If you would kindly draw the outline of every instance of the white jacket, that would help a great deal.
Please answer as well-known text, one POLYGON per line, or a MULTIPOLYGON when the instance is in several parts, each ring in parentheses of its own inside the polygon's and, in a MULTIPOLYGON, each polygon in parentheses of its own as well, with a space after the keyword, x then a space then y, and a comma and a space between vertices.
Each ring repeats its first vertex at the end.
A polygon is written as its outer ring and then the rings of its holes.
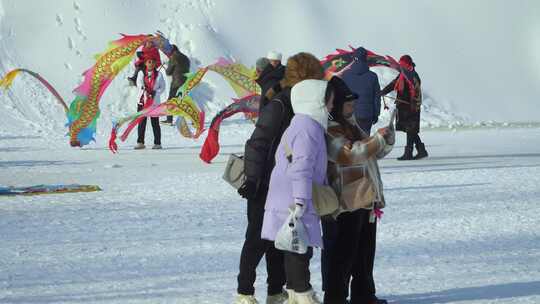
MULTIPOLYGON (((157 79, 154 85, 154 88, 152 88, 156 93, 154 99, 154 104, 152 105, 159 105, 161 102, 161 96, 166 89, 166 84, 165 79, 163 75, 159 70, 158 73, 157 79)), ((139 100, 144 93, 144 76, 142 77, 138 77, 137 81, 137 85, 141 90, 138 96, 139 100)))

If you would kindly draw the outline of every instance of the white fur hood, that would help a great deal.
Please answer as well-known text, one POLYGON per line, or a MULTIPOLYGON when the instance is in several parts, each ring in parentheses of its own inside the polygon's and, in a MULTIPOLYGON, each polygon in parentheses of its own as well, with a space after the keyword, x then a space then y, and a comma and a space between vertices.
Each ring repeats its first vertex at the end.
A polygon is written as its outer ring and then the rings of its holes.
POLYGON ((304 80, 295 85, 292 89, 291 94, 291 102, 294 113, 307 115, 316 121, 326 130, 328 123, 328 111, 325 104, 325 93, 327 88, 328 82, 323 80, 304 80))

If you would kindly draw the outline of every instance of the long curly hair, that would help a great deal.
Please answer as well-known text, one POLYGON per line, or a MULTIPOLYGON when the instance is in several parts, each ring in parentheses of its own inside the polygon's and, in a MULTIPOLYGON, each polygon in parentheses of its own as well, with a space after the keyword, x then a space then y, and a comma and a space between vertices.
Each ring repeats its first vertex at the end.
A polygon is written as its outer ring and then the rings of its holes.
MULTIPOLYGON (((324 70, 322 65, 319 60, 312 54, 305 52, 301 52, 287 59, 287 62, 284 79, 280 83, 282 89, 287 88, 292 88, 296 84, 303 80, 312 79, 320 80, 324 79, 324 70)), ((266 96, 269 100, 275 95, 275 91, 271 89, 267 92, 266 96)))

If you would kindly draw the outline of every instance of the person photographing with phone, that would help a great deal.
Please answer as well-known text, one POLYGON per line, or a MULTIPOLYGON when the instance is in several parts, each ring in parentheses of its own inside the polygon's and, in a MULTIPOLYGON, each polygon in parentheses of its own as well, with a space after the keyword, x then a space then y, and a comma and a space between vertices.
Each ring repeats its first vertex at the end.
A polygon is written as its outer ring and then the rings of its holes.
POLYGON ((395 139, 395 132, 393 126, 393 114, 388 127, 378 129, 372 137, 362 130, 354 116, 355 105, 358 95, 350 90, 343 80, 334 76, 329 82, 335 87, 334 107, 328 127, 327 146, 329 164, 328 169, 328 181, 338 195, 344 212, 340 213, 335 221, 322 221, 324 249, 322 253, 322 270, 324 297, 324 304, 344 304, 349 294, 349 282, 350 286, 351 303, 386 304, 386 300, 377 299, 373 275, 376 241, 376 213, 385 206, 382 182, 377 160, 383 158, 392 150, 395 139))

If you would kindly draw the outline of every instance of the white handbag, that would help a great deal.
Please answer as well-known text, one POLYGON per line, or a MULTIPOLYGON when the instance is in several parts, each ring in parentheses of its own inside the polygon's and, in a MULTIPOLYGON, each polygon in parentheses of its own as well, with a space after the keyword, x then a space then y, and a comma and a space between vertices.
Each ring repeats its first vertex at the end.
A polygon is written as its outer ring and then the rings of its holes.
POLYGON ((231 154, 228 161, 223 175, 223 179, 236 189, 240 188, 245 181, 244 164, 243 156, 241 155, 231 154))
POLYGON ((290 210, 289 209, 290 213, 285 222, 282 226, 277 233, 274 244, 277 249, 291 252, 301 254, 305 254, 308 249, 308 238, 305 227, 301 220, 296 218, 294 215, 294 211, 290 210))

